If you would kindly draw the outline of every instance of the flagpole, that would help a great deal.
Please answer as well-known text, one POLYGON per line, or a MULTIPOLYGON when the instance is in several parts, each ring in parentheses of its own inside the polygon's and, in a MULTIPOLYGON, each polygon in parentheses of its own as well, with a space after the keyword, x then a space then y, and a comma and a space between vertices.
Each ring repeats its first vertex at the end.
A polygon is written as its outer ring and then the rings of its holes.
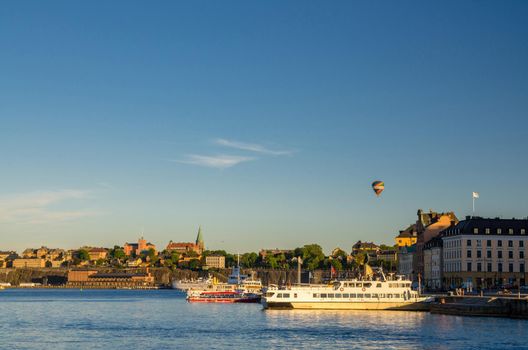
POLYGON ((475 197, 472 193, 472 199, 473 207, 472 205, 473 217, 475 213, 475 197))

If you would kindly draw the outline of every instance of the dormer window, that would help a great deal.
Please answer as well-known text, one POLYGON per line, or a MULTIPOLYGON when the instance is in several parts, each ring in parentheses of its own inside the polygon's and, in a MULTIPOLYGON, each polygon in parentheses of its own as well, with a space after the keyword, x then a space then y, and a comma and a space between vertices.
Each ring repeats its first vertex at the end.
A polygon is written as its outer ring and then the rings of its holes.
POLYGON ((521 235, 524 235, 525 233, 525 229, 524 228, 520 230, 521 235))
POLYGON ((478 228, 474 228, 473 232, 474 234, 478 234, 478 228))
POLYGON ((497 230, 497 234, 501 234, 502 232, 501 228, 498 228, 497 230))
POLYGON ((511 227, 508 231, 508 232, 511 236, 514 232, 514 231, 511 227))
POLYGON ((490 234, 490 229, 488 228, 485 229, 485 234, 490 234))

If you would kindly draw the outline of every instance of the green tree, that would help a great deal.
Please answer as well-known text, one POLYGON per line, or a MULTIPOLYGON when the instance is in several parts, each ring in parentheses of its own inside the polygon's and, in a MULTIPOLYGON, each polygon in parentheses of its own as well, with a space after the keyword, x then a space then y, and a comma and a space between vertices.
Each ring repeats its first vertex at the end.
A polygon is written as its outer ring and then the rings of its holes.
POLYGON ((118 246, 114 246, 114 248, 110 250, 110 254, 109 252, 110 257, 119 261, 123 261, 126 257, 126 256, 123 249, 122 248, 118 246))
POLYGON ((321 247, 317 244, 308 244, 310 245, 305 245, 301 248, 296 248, 295 253, 302 257, 303 263, 309 270, 313 270, 319 267, 324 262, 325 256, 321 247))
POLYGON ((241 263, 241 265, 247 268, 252 268, 256 266, 256 261, 257 263, 258 255, 254 252, 250 252, 252 253, 246 253, 242 255, 240 259, 241 263))
POLYGON ((81 261, 88 261, 90 259, 88 251, 84 249, 81 249, 77 251, 77 258, 81 261))
POLYGON ((343 270, 343 266, 340 260, 335 258, 331 260, 330 259, 330 264, 333 266, 336 271, 341 271, 343 270))
POLYGON ((279 266, 279 265, 275 256, 271 255, 267 255, 265 261, 266 259, 266 267, 273 269, 277 269, 279 266))

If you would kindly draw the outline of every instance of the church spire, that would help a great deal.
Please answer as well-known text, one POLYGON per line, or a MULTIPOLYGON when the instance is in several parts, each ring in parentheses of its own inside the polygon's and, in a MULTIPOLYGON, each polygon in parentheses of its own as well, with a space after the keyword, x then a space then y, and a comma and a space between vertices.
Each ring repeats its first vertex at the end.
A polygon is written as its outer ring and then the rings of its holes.
POLYGON ((196 240, 196 244, 200 249, 202 253, 205 249, 202 233, 201 226, 199 226, 198 232, 196 240))

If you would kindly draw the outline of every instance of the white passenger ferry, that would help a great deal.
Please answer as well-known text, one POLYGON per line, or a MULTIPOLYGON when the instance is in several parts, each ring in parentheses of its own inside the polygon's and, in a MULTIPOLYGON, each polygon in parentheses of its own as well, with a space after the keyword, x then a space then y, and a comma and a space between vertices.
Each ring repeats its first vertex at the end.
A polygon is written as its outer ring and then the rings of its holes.
POLYGON ((264 308, 316 309, 364 310, 427 310, 431 298, 421 297, 417 291, 412 290, 410 280, 406 280, 399 276, 392 280, 387 280, 382 272, 379 279, 337 281, 324 285, 297 285, 289 287, 279 287, 273 285, 266 289, 261 300, 264 308))

